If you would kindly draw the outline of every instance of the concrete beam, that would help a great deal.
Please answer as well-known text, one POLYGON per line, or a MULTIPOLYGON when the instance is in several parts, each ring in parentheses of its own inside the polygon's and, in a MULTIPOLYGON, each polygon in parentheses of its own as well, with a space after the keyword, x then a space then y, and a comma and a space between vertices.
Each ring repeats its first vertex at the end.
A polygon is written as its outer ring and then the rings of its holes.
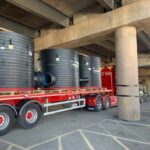
POLYGON ((150 21, 150 10, 149 8, 150 4, 150 0, 143 0, 139 2, 138 2, 119 8, 107 13, 102 14, 98 14, 94 17, 83 21, 82 22, 75 25, 70 26, 64 29, 53 30, 53 31, 45 35, 35 39, 35 50, 40 50, 51 47, 59 47, 72 48, 79 47, 85 45, 85 43, 93 43, 93 41, 97 38, 102 38, 102 39, 108 35, 109 34, 114 32, 117 28, 128 25, 132 25, 137 26, 141 23, 143 23, 148 20, 150 21))
POLYGON ((140 68, 139 71, 139 75, 140 77, 149 76, 150 78, 150 69, 146 69, 140 68))
POLYGON ((67 26, 69 26, 69 18, 61 13, 57 11, 51 7, 45 4, 39 0, 11 0, 5 0, 12 4, 17 6, 29 12, 34 13, 34 14, 46 19, 48 21, 56 23, 66 27, 67 26))
POLYGON ((105 48, 114 52, 115 52, 115 44, 110 41, 106 40, 104 41, 99 41, 101 42, 97 41, 95 42, 96 44, 101 46, 105 48))
POLYGON ((98 5, 94 6, 96 5, 92 6, 91 7, 78 12, 73 15, 73 24, 77 24, 81 22, 94 17, 97 16, 98 13, 99 15, 103 13, 104 13, 104 8, 100 5, 98 5))
POLYGON ((16 22, 1 16, 0 17, 0 27, 5 29, 13 31, 21 34, 26 35, 32 38, 35 38, 38 34, 39 33, 35 30, 31 28, 24 25, 20 24, 16 22))
POLYGON ((125 5, 133 3, 139 1, 143 1, 141 0, 122 0, 122 4, 125 5))
POLYGON ((107 10, 113 10, 114 8, 114 0, 97 0, 97 2, 98 2, 107 10))
MULTIPOLYGON (((150 54, 138 54, 138 66, 140 70, 142 70, 142 68, 150 68, 150 54)), ((107 66, 112 65, 112 64, 115 65, 116 61, 114 58, 112 62, 107 64, 107 66)), ((150 73, 149 73, 150 76, 150 73)), ((145 69, 144 70, 145 70, 145 69)), ((147 70, 147 69, 146 69, 147 70)), ((150 70, 150 69, 149 70, 150 70)))
POLYGON ((74 48, 76 49, 72 49, 74 50, 80 53, 80 54, 87 55, 92 55, 100 57, 100 55, 96 53, 92 52, 89 51, 83 48, 74 48))
POLYGON ((148 48, 146 49, 150 49, 150 37, 144 32, 139 32, 138 35, 139 39, 143 41, 144 45, 148 48))
POLYGON ((139 54, 138 57, 138 66, 141 67, 150 67, 150 54, 139 54))

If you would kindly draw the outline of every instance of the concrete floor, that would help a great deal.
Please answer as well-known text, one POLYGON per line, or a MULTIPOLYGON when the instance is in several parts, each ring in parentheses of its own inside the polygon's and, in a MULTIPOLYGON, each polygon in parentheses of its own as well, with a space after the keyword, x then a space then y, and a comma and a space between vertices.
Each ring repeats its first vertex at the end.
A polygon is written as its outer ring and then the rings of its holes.
POLYGON ((116 113, 117 115, 117 108, 111 108, 110 110, 104 111, 98 113, 89 111, 81 110, 76 110, 70 111, 63 113, 45 117, 38 125, 38 126, 34 128, 29 130, 25 130, 21 129, 17 126, 8 134, 0 138, 0 150, 125 150, 150 150, 150 102, 146 102, 141 105, 141 113, 142 117, 141 121, 130 123, 132 122, 126 122, 117 120, 116 113))

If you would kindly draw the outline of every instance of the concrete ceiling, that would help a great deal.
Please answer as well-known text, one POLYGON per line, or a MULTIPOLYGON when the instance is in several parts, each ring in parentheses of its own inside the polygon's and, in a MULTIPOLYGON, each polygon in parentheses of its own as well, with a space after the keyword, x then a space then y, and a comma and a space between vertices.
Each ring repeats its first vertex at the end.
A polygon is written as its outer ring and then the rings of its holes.
MULTIPOLYGON (((112 10, 116 8, 116 5, 110 5, 104 0, 36 0, 36 2, 33 0, 0 0, 0 27, 6 28, 13 31, 27 35, 31 36, 33 38, 39 36, 39 33, 43 33, 49 29, 61 29, 77 23, 77 24, 87 19, 94 17, 97 15, 105 13, 112 10)), ((105 57, 114 57, 115 51, 114 35, 108 35, 108 36, 102 39, 91 39, 93 43, 85 43, 84 46, 80 46, 80 48, 91 53, 105 57)), ((146 27, 138 33, 138 49, 139 53, 150 53, 150 24, 149 22, 143 25, 146 27)), ((117 3, 119 7, 122 0, 115 0, 117 3)), ((125 5, 130 3, 128 2, 124 2, 125 5)), ((128 1, 134 1, 132 0, 125 0, 128 1)), ((114 0, 110 1, 114 2, 114 0)))
POLYGON ((40 0, 42 1, 49 5, 50 6, 61 12, 66 15, 66 16, 71 17, 76 13, 91 6, 97 2, 94 0, 40 0))

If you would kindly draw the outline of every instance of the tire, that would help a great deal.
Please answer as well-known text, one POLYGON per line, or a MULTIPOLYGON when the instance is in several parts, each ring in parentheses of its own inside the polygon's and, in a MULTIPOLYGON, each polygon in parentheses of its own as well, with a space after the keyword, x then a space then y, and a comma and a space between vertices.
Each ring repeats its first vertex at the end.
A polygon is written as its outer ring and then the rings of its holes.
POLYGON ((18 122, 19 126, 23 128, 24 129, 30 129, 36 126, 41 118, 43 113, 42 112, 41 108, 36 104, 34 103, 30 103, 26 105, 23 105, 23 106, 20 110, 18 118, 18 122))
POLYGON ((96 99, 96 104, 95 108, 94 108, 96 112, 100 112, 102 109, 103 108, 102 99, 100 96, 97 96, 96 99))
POLYGON ((0 106, 0 136, 5 135, 7 133, 8 133, 9 130, 13 127, 15 120, 15 112, 12 110, 13 109, 7 106, 0 106))
POLYGON ((110 103, 110 98, 111 97, 107 96, 105 98, 104 107, 103 105, 104 110, 105 110, 109 109, 111 104, 110 103))

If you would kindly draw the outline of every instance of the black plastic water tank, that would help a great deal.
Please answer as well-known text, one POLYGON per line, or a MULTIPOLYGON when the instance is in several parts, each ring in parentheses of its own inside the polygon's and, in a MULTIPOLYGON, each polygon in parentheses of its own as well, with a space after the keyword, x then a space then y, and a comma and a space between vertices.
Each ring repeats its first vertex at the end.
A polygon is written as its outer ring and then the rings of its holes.
POLYGON ((90 56, 91 68, 91 86, 94 86, 101 87, 101 75, 100 68, 101 66, 100 57, 92 56, 90 56))
POLYGON ((91 66, 90 57, 89 56, 79 55, 79 68, 80 82, 80 86, 83 87, 91 86, 91 66))
POLYGON ((80 55, 79 58, 79 66, 80 70, 79 68, 80 76, 80 86, 83 87, 90 87, 88 86, 96 87, 94 86, 98 87, 101 87, 101 80, 100 65, 100 58, 95 56, 86 56, 80 55))
POLYGON ((45 49, 40 52, 40 56, 41 70, 43 72, 48 72, 52 74, 52 75, 56 77, 56 82, 50 87, 57 87, 61 88, 63 87, 67 88, 74 87, 78 87, 79 85, 79 58, 78 53, 69 49, 45 49))
POLYGON ((31 38, 12 32, 0 31, 0 88, 32 88, 33 86, 33 71, 34 67, 33 62, 33 42, 31 38))

